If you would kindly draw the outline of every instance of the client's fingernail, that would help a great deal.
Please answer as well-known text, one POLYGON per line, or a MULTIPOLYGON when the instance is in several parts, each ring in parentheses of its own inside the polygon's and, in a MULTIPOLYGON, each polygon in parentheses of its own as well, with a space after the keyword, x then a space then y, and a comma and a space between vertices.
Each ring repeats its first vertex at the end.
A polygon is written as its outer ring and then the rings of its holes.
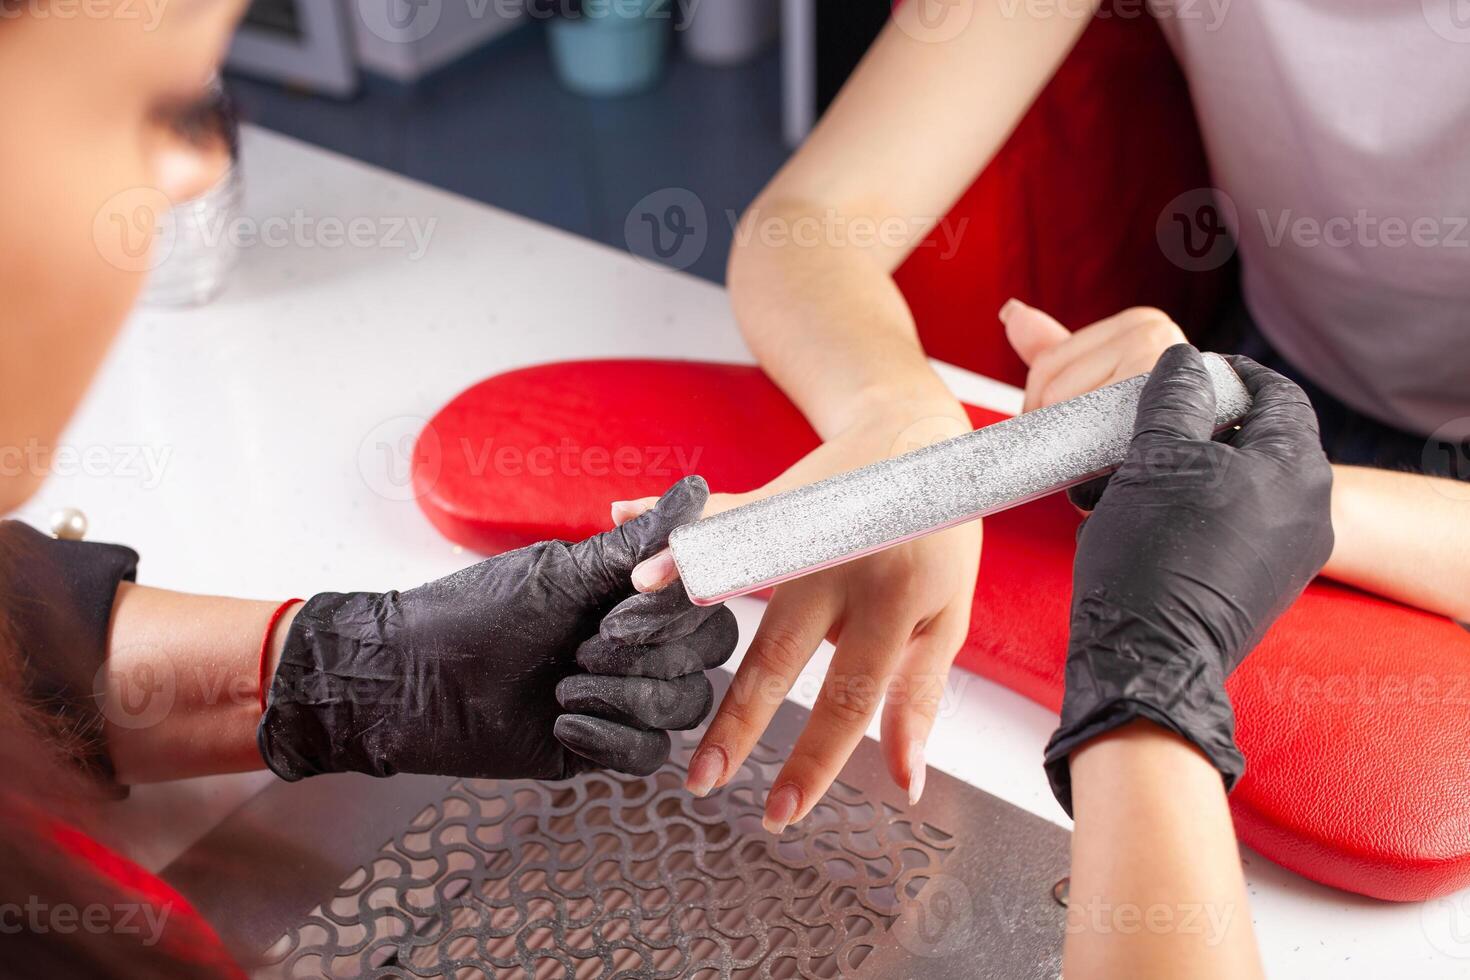
POLYGON ((911 806, 917 804, 921 797, 925 786, 926 766, 924 755, 924 743, 917 739, 912 742, 908 754, 909 781, 908 790, 908 801, 911 806))
POLYGON ((773 835, 780 835, 793 820, 800 804, 800 794, 796 787, 786 783, 772 791, 768 798, 765 813, 762 821, 764 829, 773 835))
POLYGON ((686 787, 695 797, 705 797, 724 775, 727 767, 727 760, 724 751, 717 747, 704 747, 697 751, 689 763, 686 787))
POLYGON ((1012 315, 1025 306, 1018 299, 1012 298, 1006 301, 1001 308, 998 314, 998 318, 1005 324, 1012 315))
POLYGON ((611 503, 611 514, 614 525, 619 526, 646 513, 652 506, 651 502, 640 500, 624 500, 611 503))
POLYGON ((654 592, 669 584, 677 575, 677 569, 671 553, 666 549, 641 563, 634 568, 631 577, 634 588, 640 592, 654 592))

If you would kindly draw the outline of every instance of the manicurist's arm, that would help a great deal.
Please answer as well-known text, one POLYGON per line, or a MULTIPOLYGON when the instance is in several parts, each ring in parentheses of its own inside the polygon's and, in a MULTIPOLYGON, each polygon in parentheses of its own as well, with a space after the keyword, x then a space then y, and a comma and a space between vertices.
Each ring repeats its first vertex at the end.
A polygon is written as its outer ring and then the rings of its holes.
POLYGON ((1164 352, 1143 390, 1132 443, 1124 463, 1108 481, 1073 490, 1073 501, 1094 508, 1079 532, 1061 724, 1046 747, 1046 769, 1055 795, 1076 820, 1063 973, 1071 980, 1221 980, 1262 975, 1225 795, 1245 769, 1224 682, 1322 566, 1332 549, 1331 470, 1321 448, 1314 414, 1299 386, 1245 358, 1231 359, 1254 404, 1228 443, 1213 441, 1215 402, 1212 384, 1197 351, 1179 344, 1164 352))
POLYGON ((1143 980, 1188 977, 1192 980, 1243 980, 1262 976, 1238 851, 1220 772, 1189 742, 1149 722, 1136 721, 1092 740, 1072 755, 1070 765, 1075 823, 1063 974, 1071 980, 1143 980))
POLYGON ((669 731, 697 727, 712 707, 712 688, 704 673, 729 657, 738 639, 734 617, 725 607, 693 607, 680 585, 652 595, 634 595, 629 580, 632 567, 664 546, 671 529, 698 516, 708 499, 704 481, 692 476, 676 485, 650 510, 606 533, 575 543, 545 542, 492 558, 442 579, 401 593, 323 593, 283 608, 280 604, 180 594, 121 583, 113 603, 103 676, 103 722, 108 761, 118 781, 128 784, 266 767, 288 781, 336 771, 384 776, 405 772, 488 778, 563 779, 597 767, 644 775, 662 766, 670 751, 669 731))
MULTIPOLYGON (((122 583, 115 599, 106 673, 104 714, 108 752, 120 783, 133 784, 263 768, 255 737, 260 717, 259 675, 262 640, 279 603, 186 594, 122 583)), ((267 680, 272 676, 298 603, 281 616, 267 646, 267 680)))

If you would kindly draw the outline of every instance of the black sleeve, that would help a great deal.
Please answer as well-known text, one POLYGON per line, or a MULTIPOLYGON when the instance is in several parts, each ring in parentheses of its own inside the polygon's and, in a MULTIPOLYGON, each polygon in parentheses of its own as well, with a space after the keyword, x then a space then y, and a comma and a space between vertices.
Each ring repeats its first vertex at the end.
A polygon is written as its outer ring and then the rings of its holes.
POLYGON ((118 545, 53 539, 18 521, 0 521, 0 626, 4 655, 15 658, 20 671, 7 673, 20 685, 17 693, 57 721, 57 734, 90 773, 116 788, 115 773, 106 749, 98 681, 106 660, 111 613, 119 582, 135 580, 138 555, 132 549, 118 545))

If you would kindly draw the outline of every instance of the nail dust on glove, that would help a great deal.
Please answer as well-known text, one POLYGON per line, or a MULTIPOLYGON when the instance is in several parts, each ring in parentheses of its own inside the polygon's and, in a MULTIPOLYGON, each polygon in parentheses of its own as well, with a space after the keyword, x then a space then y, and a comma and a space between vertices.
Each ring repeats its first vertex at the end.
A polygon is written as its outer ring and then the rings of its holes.
POLYGON ((290 626, 257 739, 266 765, 287 781, 327 772, 357 771, 379 776, 405 772, 488 778, 560 779, 601 767, 645 775, 662 765, 671 749, 667 730, 696 726, 708 711, 712 693, 701 671, 722 663, 733 652, 737 632, 733 615, 724 607, 697 608, 677 589, 637 596, 629 583, 632 567, 664 547, 673 528, 700 517, 709 493, 703 479, 691 476, 672 487, 652 510, 606 533, 576 543, 544 542, 494 558, 408 592, 321 594, 307 601, 290 626))
POLYGON ((1215 393, 1198 351, 1179 344, 1165 351, 1142 393, 1133 440, 1124 464, 1109 478, 1077 489, 1073 502, 1097 507, 1080 528, 1061 721, 1046 750, 1046 769, 1057 800, 1071 814, 1068 756, 1092 738, 1140 718, 1151 721, 1192 742, 1220 771, 1229 790, 1244 770, 1244 761, 1234 739, 1234 713, 1223 688, 1226 679, 1328 560, 1334 541, 1330 515, 1331 469, 1321 448, 1315 414, 1303 391, 1289 380, 1243 357, 1229 359, 1255 400, 1251 411, 1227 441, 1213 441, 1215 393))

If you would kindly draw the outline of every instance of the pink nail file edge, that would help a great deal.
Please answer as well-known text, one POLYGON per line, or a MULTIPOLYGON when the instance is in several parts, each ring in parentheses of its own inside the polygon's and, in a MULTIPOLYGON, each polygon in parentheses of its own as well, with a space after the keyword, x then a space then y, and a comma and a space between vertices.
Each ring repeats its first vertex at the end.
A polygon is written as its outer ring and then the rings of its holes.
MULTIPOLYGON (((1132 436, 1140 394, 1148 375, 1143 375, 915 451, 760 500, 675 529, 670 539, 671 551, 691 601, 708 606, 781 583, 1048 495, 1111 471, 1122 462, 1132 436)), ((1250 409, 1251 397, 1225 358, 1207 353, 1203 359, 1215 386, 1217 432, 1238 423, 1250 409)))

